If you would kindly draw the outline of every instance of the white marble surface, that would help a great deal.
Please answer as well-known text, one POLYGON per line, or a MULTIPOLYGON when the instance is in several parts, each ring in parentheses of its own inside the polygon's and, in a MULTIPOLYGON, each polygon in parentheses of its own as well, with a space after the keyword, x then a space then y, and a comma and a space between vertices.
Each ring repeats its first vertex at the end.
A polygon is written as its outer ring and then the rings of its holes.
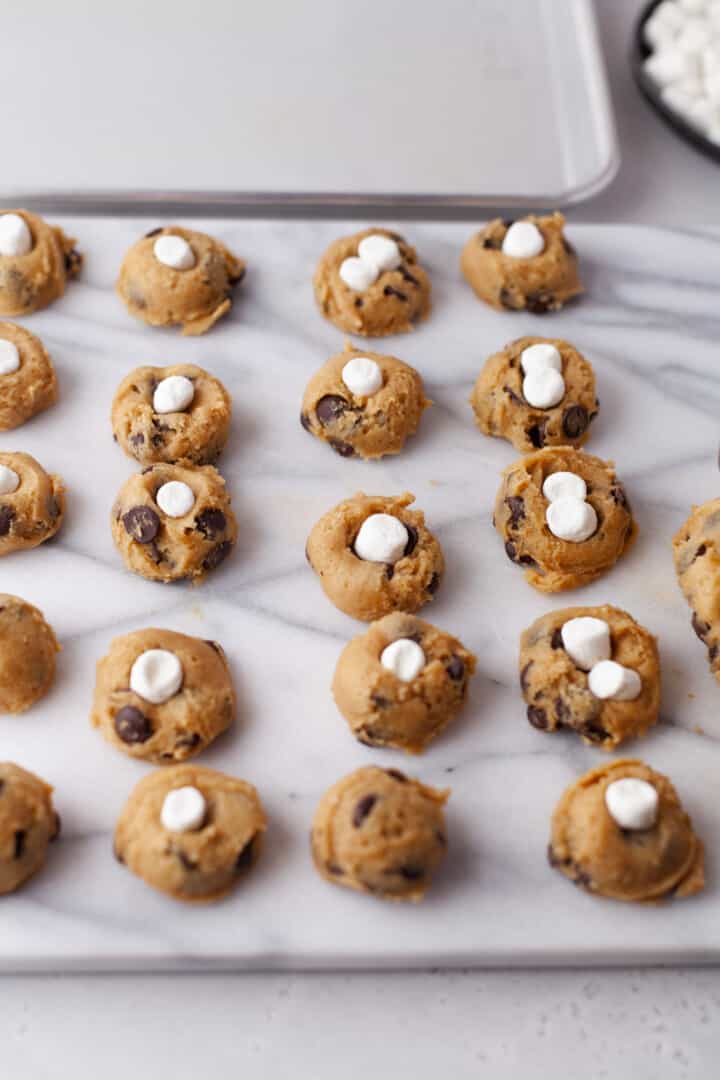
POLYGON ((61 219, 88 255, 84 276, 53 309, 27 320, 49 346, 58 367, 62 400, 52 411, 0 439, 2 449, 26 449, 65 478, 69 491, 67 521, 56 543, 2 561, 0 587, 40 604, 64 645, 57 684, 46 700, 23 717, 3 719, 1 752, 54 782, 65 831, 43 875, 2 905, 1 969, 390 966, 714 960, 720 956, 715 868, 720 846, 720 810, 713 796, 720 759, 716 690, 673 576, 668 544, 691 504, 717 492, 714 285, 720 273, 719 232, 576 226, 569 234, 581 253, 588 296, 566 312, 541 319, 496 313, 477 303, 458 275, 457 260, 468 226, 408 225, 434 281, 435 309, 423 328, 389 346, 422 371, 436 405, 403 455, 378 465, 340 459, 302 431, 297 418, 302 385, 342 337, 315 312, 308 279, 318 254, 346 225, 215 221, 211 228, 249 260, 248 277, 232 315, 204 339, 187 339, 132 323, 111 289, 121 253, 149 223, 61 219), (466 395, 484 357, 512 337, 535 330, 565 336, 585 351, 596 367, 602 408, 588 449, 616 460, 640 522, 640 539, 629 556, 608 577, 566 600, 619 603, 659 635, 665 675, 662 724, 632 751, 672 775, 709 848, 709 888, 699 899, 652 909, 602 903, 574 889, 544 863, 549 815, 565 784, 605 756, 569 737, 543 735, 528 727, 516 683, 517 634, 535 615, 566 602, 536 595, 505 556, 489 521, 499 470, 515 456, 509 444, 481 436, 472 424, 466 395), (240 722, 201 759, 257 783, 272 821, 262 863, 236 896, 212 908, 188 909, 155 894, 111 859, 111 827, 128 791, 148 768, 117 753, 87 726, 94 663, 114 634, 145 625, 165 626, 219 639, 230 653, 241 700, 240 722), (384 494, 412 489, 445 548, 449 573, 427 615, 460 635, 480 655, 480 671, 462 719, 420 759, 364 748, 351 739, 329 696, 329 681, 342 642, 363 628, 331 607, 302 557, 306 532, 323 511, 359 488, 384 494), (111 441, 107 416, 113 389, 132 365, 195 360, 221 376, 234 396, 236 412, 230 444, 221 462, 240 521, 241 538, 236 555, 200 588, 150 584, 126 573, 112 545, 106 521, 113 495, 133 466, 111 441), (316 877, 307 854, 307 831, 318 796, 338 776, 370 760, 408 768, 433 784, 450 784, 450 857, 426 903, 416 908, 387 905, 330 886, 316 877))

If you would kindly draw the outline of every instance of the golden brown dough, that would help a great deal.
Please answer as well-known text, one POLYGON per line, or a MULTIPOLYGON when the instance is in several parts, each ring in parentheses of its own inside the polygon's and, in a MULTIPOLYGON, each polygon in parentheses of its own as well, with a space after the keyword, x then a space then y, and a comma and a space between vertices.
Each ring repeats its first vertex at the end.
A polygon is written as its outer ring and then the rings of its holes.
POLYGON ((676 572, 681 589, 692 611, 691 626, 708 651, 708 661, 715 678, 720 682, 720 499, 715 499, 693 508, 691 514, 673 539, 673 552, 676 572))
POLYGON ((46 307, 64 294, 66 283, 78 274, 82 265, 83 258, 75 248, 75 239, 66 236, 60 228, 48 225, 40 216, 24 210, 2 209, 0 215, 13 214, 23 218, 31 233, 33 245, 30 251, 22 255, 0 255, 0 315, 13 317, 27 315, 46 307))
POLYGON ((57 398, 57 381, 55 371, 50 358, 40 339, 21 326, 7 322, 0 322, 0 340, 11 342, 18 349, 20 364, 17 370, 0 375, 0 430, 4 431, 17 428, 35 415, 53 405, 57 398))
POLYGON ((54 679, 56 663, 56 654, 60 649, 53 631, 37 608, 18 597, 7 594, 0 594, 0 712, 20 713, 25 711, 47 693, 54 679))
POLYGON ((65 490, 60 477, 46 473, 43 467, 29 454, 17 452, 7 453, 0 452, 0 465, 12 471, 20 481, 16 490, 0 495, 0 556, 19 550, 33 548, 52 537, 60 528, 63 520, 65 501, 65 490))
POLYGON ((0 762, 0 895, 6 895, 17 889, 43 866, 49 843, 56 839, 60 831, 60 819, 53 806, 51 795, 53 789, 38 777, 14 764, 0 762))

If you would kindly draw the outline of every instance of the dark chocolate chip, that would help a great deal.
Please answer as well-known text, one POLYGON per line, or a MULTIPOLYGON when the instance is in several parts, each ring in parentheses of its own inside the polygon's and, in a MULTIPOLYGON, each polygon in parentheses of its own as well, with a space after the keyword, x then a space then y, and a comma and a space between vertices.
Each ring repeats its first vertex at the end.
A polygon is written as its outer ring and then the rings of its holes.
POLYGON ((363 299, 360 297, 356 297, 354 303, 356 308, 362 308, 363 306, 363 299))
POLYGON ((512 311, 519 310, 515 302, 512 294, 507 288, 501 288, 499 296, 499 301, 502 307, 508 310, 512 311))
POLYGON ((325 863, 325 868, 328 873, 334 876, 342 876, 344 872, 342 868, 337 864, 330 862, 325 863))
POLYGON ((182 849, 175 849, 173 853, 186 871, 193 871, 197 869, 197 863, 190 859, 182 849))
POLYGON ((547 730, 547 720, 545 710, 535 706, 528 706, 527 711, 527 717, 530 724, 538 730, 547 730))
POLYGON ((301 412, 300 417, 300 421, 301 425, 305 430, 309 432, 311 431, 311 427, 309 418, 306 414, 301 412))
POLYGON ((0 536, 4 536, 8 534, 11 524, 15 517, 15 510, 11 507, 6 505, 4 506, 0 506, 0 536))
POLYGON ((587 429, 589 422, 587 410, 582 405, 573 405, 564 410, 562 421, 563 432, 568 438, 575 439, 583 435, 587 429))
POLYGON ((509 559, 513 562, 517 562, 517 554, 515 546, 512 542, 508 540, 505 544, 505 551, 509 559))
POLYGON ((149 720, 140 710, 133 706, 125 706, 119 710, 114 719, 114 727, 119 738, 124 742, 130 744, 143 743, 149 739, 153 733, 152 726, 149 720))
POLYGON ((203 568, 209 571, 214 569, 222 563, 229 554, 233 546, 230 541, 224 541, 211 550, 206 557, 203 563, 203 568))
POLYGON ((393 704, 390 700, 379 694, 371 694, 371 702, 377 709, 384 709, 389 707, 393 704))
POLYGON ((64 254, 64 264, 67 275, 75 275, 79 270, 82 263, 82 257, 76 249, 72 249, 64 254))
POLYGON ((439 587, 440 581, 440 577, 437 573, 433 573, 427 587, 427 591, 430 595, 434 595, 439 587))
POLYGON ((454 681, 459 681, 464 678, 465 670, 465 665, 463 660, 457 655, 453 655, 446 667, 446 671, 450 679, 454 681))
POLYGON ((52 834, 50 837, 50 842, 54 842, 59 836, 61 832, 62 824, 61 819, 59 813, 55 812, 54 815, 54 829, 52 834))
POLYGON ((490 237, 484 237, 482 241, 482 247, 485 249, 499 250, 501 246, 501 243, 498 239, 490 237))
POLYGON ((354 828, 359 828, 367 816, 369 815, 377 801, 377 796, 374 794, 369 794, 359 800, 354 809, 352 820, 354 828))
POLYGON ((509 526, 512 528, 517 528, 519 522, 525 518, 524 499, 520 496, 509 496, 504 500, 510 511, 510 519, 509 526))
POLYGON ((405 880, 412 881, 418 880, 424 877, 425 872, 424 868, 412 865, 406 865, 399 868, 398 872, 405 880))
POLYGON ((404 280, 414 285, 419 287, 420 283, 417 278, 412 275, 405 267, 401 267, 400 270, 404 280))
POLYGON ((534 448, 539 449, 543 448, 545 440, 545 432, 546 422, 542 421, 530 426, 526 431, 527 436, 534 448))
POLYGON ((329 438, 328 442, 332 449, 341 457, 348 458, 355 456, 355 449, 348 443, 340 440, 329 438))
POLYGON ((611 489, 610 494, 616 504, 626 509, 627 513, 631 513, 631 506, 624 488, 620 483, 616 482, 611 489))
POLYGON ((383 291, 385 296, 393 296, 399 299, 399 300, 407 302, 408 298, 406 294, 390 285, 386 285, 383 291))
POLYGON ((406 557, 412 554, 418 542, 418 532, 415 527, 407 523, 403 523, 408 534, 408 539, 402 556, 406 557))
POLYGON ((399 782, 407 782, 407 778, 404 773, 399 770, 392 768, 388 768, 390 769, 385 769, 386 774, 390 776, 399 782))
POLYGON ((524 405, 523 400, 519 396, 512 388, 507 385, 503 385, 503 389, 507 394, 513 402, 520 406, 524 405))
POLYGON ((555 650, 560 649, 564 647, 561 628, 556 628, 553 632, 551 639, 551 648, 555 650))
POLYGON ((26 832, 23 830, 16 830, 14 834, 14 859, 21 859, 24 853, 26 844, 26 832))
POLYGON ((150 543, 157 536, 160 526, 160 519, 158 515, 151 507, 140 505, 132 508, 123 515, 122 521, 126 531, 136 542, 143 544, 150 543))
POLYGON ((699 637, 703 642, 710 629, 710 625, 700 620, 695 612, 693 613, 691 621, 692 628, 698 637, 699 637))
POLYGON ((159 234, 162 232, 163 227, 156 227, 150 231, 145 234, 145 238, 150 238, 159 234))
POLYGON ((527 693, 529 685, 528 680, 528 674, 534 662, 531 660, 523 667, 520 673, 520 684, 522 692, 527 693))
POLYGON ((322 426, 326 426, 340 418, 349 407, 349 403, 341 395, 329 394, 323 396, 317 403, 315 410, 318 421, 322 426))
POLYGON ((254 848, 256 836, 254 834, 244 846, 238 855, 235 864, 235 868, 236 872, 242 872, 248 869, 252 865, 254 854, 254 848))
POLYGON ((695 553, 693 560, 694 562, 698 558, 704 556, 707 550, 707 546, 703 542, 698 548, 695 553))
POLYGON ((204 510, 196 517, 194 522, 195 528, 205 536, 209 540, 214 540, 225 530, 227 523, 226 518, 223 512, 216 508, 209 508, 204 510))
POLYGON ((385 571, 387 580, 391 580, 394 576, 394 565, 390 563, 385 565, 385 571))
POLYGON ((210 639, 205 639, 205 643, 208 645, 221 656, 224 656, 224 652, 222 648, 219 643, 210 639))
POLYGON ((175 742, 175 749, 182 748, 188 748, 192 749, 198 746, 201 742, 201 736, 197 733, 190 733, 192 734, 183 735, 177 738, 175 742))
POLYGON ((531 293, 526 296, 526 309, 533 314, 543 314, 550 310, 555 303, 554 296, 550 293, 542 292, 531 293))
POLYGON ((571 714, 570 709, 561 697, 557 697, 554 702, 554 710, 556 719, 561 726, 565 726, 570 718, 571 714))
POLYGON ((588 722, 580 728, 580 733, 592 742, 601 743, 606 741, 609 737, 609 733, 603 728, 590 722, 588 722))
POLYGON ((716 659, 718 654, 719 648, 717 644, 714 644, 708 647, 708 656, 710 663, 714 663, 716 659))

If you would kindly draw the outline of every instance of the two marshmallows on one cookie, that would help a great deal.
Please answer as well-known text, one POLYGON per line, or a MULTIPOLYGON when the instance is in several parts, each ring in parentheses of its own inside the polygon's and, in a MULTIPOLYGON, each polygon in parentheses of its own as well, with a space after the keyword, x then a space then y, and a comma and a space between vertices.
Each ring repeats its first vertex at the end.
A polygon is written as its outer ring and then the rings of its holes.
POLYGON ((563 647, 573 662, 582 670, 588 672, 588 685, 592 694, 601 700, 628 701, 636 699, 642 691, 642 682, 637 672, 611 660, 610 628, 604 620, 589 616, 582 616, 567 621, 560 629, 563 647))

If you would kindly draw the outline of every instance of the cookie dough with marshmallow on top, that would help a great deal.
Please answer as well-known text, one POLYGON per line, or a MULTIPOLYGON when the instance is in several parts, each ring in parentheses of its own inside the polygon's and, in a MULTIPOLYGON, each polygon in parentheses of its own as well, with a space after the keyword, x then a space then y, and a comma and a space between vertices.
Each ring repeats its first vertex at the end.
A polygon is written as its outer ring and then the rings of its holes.
POLYGON ((317 303, 324 316, 345 332, 372 337, 410 331, 415 323, 427 317, 430 309, 430 282, 427 273, 418 262, 416 251, 398 233, 382 228, 370 228, 355 234, 338 239, 330 245, 320 260, 314 276, 314 290, 317 303))
POLYGON ((610 605, 591 607, 572 607, 551 612, 534 621, 521 635, 519 661, 520 683, 530 725, 541 731, 569 730, 578 733, 586 743, 612 750, 628 739, 642 736, 658 721, 660 702, 660 662, 656 639, 626 612, 610 605))
POLYGON ((0 210, 0 316, 24 316, 45 308, 57 299, 63 296, 67 282, 79 274, 84 257, 75 249, 75 240, 65 235, 61 228, 49 225, 42 217, 24 210, 0 210))

